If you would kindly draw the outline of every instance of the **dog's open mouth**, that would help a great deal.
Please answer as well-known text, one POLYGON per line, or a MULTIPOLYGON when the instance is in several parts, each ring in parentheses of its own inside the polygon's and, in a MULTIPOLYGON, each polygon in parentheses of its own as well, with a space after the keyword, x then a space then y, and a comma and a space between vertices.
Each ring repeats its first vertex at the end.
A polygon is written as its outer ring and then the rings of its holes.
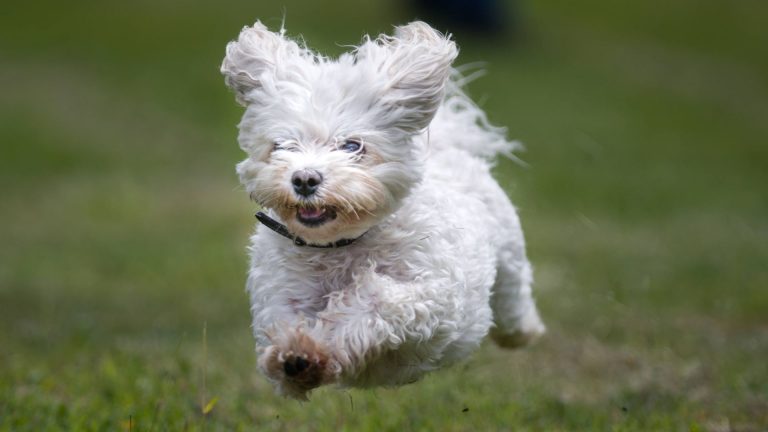
POLYGON ((297 220, 305 226, 314 227, 321 225, 328 221, 336 218, 336 213, 332 208, 326 207, 299 207, 297 210, 297 220))

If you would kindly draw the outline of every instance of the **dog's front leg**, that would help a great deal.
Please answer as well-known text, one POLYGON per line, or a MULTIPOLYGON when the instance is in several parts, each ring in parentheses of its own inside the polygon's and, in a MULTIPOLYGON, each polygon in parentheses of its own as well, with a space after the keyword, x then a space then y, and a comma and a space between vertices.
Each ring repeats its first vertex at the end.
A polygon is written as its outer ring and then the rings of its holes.
POLYGON ((329 356, 328 350, 317 335, 319 323, 311 312, 311 300, 289 290, 275 289, 266 284, 257 285, 253 284, 251 288, 252 300, 253 326, 257 342, 258 362, 259 368, 275 387, 279 394, 297 399, 306 400, 309 391, 321 385, 334 382, 339 369, 334 359, 329 356))
POLYGON ((284 323, 274 327, 268 337, 269 341, 259 347, 259 367, 273 384, 279 394, 301 400, 306 400, 309 392, 319 386, 335 382, 340 368, 334 358, 330 356, 328 351, 319 338, 313 335, 313 329, 309 327, 306 321, 299 321, 290 324, 284 323))
MULTIPOLYGON (((316 323, 315 311, 322 309, 325 305, 322 292, 313 291, 299 281, 287 280, 282 276, 274 277, 274 265, 261 259, 255 259, 246 284, 251 303, 252 327, 257 344, 258 367, 274 386, 278 394, 298 399, 306 399, 309 391, 317 386, 333 381, 332 374, 328 373, 334 366, 329 360, 326 349, 307 333, 316 323)), ((262 251, 256 251, 255 256, 270 256, 262 251)))

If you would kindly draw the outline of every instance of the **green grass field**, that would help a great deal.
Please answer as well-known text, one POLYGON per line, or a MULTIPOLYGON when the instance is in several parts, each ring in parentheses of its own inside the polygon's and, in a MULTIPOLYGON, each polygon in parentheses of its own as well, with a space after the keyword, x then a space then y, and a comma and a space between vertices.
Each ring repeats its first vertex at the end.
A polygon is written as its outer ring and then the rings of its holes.
POLYGON ((19 2, 3 6, 0 22, 0 431, 106 430, 465 431, 611 430, 616 431, 768 431, 768 31, 768 3, 748 0, 696 0, 634 2, 537 0, 521 4, 524 33, 513 40, 456 35, 462 50, 460 63, 486 60, 487 75, 469 88, 496 123, 509 127, 510 136, 525 142, 527 167, 501 160, 495 173, 520 209, 537 275, 536 293, 550 333, 538 344, 522 351, 506 352, 487 342, 469 363, 439 372, 410 387, 365 391, 320 389, 307 404, 278 398, 256 370, 244 284, 247 236, 254 227, 253 206, 237 183, 233 165, 243 157, 235 141, 240 111, 218 73, 225 43, 258 17, 275 29, 286 11, 289 34, 302 34, 312 47, 335 55, 367 33, 380 33, 409 18, 393 1, 340 1, 259 5, 255 2, 19 2))

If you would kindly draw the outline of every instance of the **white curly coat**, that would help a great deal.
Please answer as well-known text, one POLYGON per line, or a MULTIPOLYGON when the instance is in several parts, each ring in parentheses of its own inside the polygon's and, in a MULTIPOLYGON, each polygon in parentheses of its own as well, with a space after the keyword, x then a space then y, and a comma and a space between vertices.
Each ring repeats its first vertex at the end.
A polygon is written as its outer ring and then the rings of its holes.
POLYGON ((463 94, 451 65, 457 54, 455 43, 420 21, 396 28, 394 35, 365 40, 357 49, 336 59, 325 58, 257 22, 228 45, 221 72, 246 111, 240 125, 239 143, 249 157, 238 165, 239 176, 250 196, 293 233, 316 245, 356 238, 349 246, 324 249, 298 246, 264 226, 259 226, 251 240, 251 264, 247 283, 260 367, 281 394, 304 399, 310 390, 325 383, 359 387, 410 383, 431 371, 465 359, 489 332, 501 346, 513 347, 527 343, 545 332, 531 294, 532 270, 525 253, 524 238, 516 211, 490 173, 490 159, 500 152, 508 154, 515 148, 500 129, 489 126, 482 111, 463 94), (323 174, 318 192, 308 197, 294 193, 290 175, 306 168, 323 174), (308 226, 296 216, 301 207, 334 215, 319 226, 308 226), (340 146, 351 140, 362 145, 360 151, 346 151, 340 146))

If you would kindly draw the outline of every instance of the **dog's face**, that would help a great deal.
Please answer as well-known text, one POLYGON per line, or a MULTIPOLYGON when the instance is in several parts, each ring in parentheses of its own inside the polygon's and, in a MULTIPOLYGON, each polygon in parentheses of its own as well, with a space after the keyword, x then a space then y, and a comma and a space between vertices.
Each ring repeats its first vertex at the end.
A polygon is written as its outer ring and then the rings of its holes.
POLYGON ((427 128, 440 104, 457 50, 454 44, 424 23, 416 22, 396 29, 395 35, 366 41, 353 52, 331 61, 314 53, 257 22, 254 26, 243 30, 237 41, 229 43, 221 69, 227 83, 246 110, 240 125, 239 143, 249 156, 238 165, 238 173, 250 196, 263 207, 274 209, 291 232, 312 243, 326 243, 359 236, 395 209, 400 201, 420 178, 421 151, 414 146, 412 137, 427 128))

